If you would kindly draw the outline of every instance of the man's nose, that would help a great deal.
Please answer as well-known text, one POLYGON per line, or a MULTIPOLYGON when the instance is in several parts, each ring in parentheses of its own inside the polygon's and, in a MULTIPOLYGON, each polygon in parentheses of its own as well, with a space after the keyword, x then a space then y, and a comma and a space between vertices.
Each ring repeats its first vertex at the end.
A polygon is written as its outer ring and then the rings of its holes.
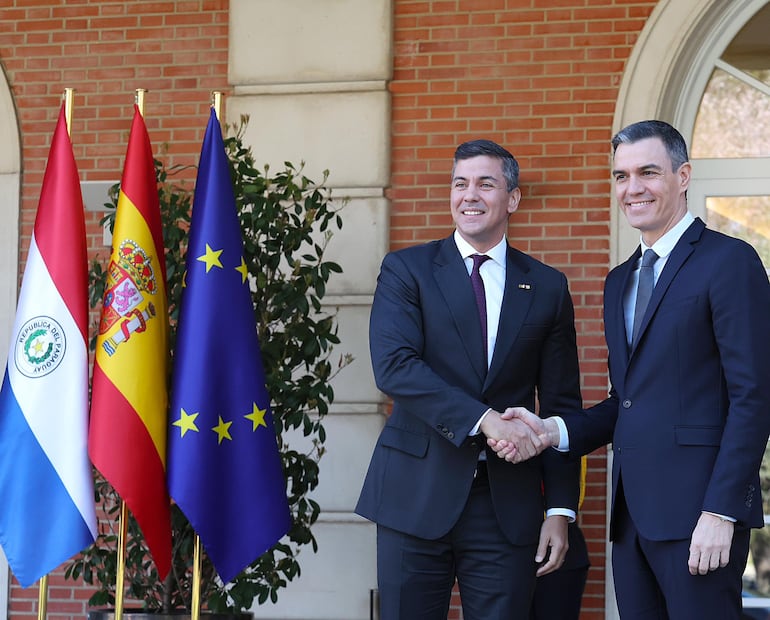
POLYGON ((464 197, 463 197, 465 201, 476 202, 478 199, 478 191, 476 185, 469 185, 466 189, 464 193, 464 197))
POLYGON ((631 175, 629 178, 628 191, 633 194, 635 194, 643 192, 645 187, 640 177, 636 175, 631 175))

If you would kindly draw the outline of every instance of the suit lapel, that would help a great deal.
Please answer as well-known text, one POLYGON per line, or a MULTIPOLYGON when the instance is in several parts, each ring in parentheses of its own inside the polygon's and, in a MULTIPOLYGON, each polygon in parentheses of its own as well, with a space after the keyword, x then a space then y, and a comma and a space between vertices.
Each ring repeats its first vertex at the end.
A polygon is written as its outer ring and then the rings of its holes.
POLYGON ((643 339, 645 331, 673 280, 678 272, 694 250, 694 243, 698 241, 705 227, 704 223, 697 217, 695 221, 690 225, 676 244, 668 258, 655 286, 639 330, 639 344, 643 339))
POLYGON ((467 356, 475 373, 482 382, 487 374, 487 364, 484 358, 483 339, 478 311, 468 272, 452 237, 442 240, 434 262, 434 278, 452 316, 455 328, 463 343, 467 356))
POLYGON ((529 269, 525 262, 521 260, 516 250, 508 246, 506 257, 506 280, 495 347, 485 385, 489 385, 505 364, 505 359, 517 337, 532 304, 536 293, 536 285, 529 275, 529 269))
POLYGON ((604 319, 609 358, 609 365, 615 387, 621 390, 622 386, 616 384, 625 374, 629 359, 628 333, 626 329, 624 300, 635 266, 641 255, 640 249, 638 247, 632 256, 624 263, 618 266, 608 277, 604 293, 604 319))

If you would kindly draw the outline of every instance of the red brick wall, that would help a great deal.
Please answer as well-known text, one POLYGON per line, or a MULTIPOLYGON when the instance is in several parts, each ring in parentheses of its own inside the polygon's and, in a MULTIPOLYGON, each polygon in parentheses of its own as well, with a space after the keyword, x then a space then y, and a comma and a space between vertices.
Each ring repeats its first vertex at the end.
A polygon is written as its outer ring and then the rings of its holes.
MULTIPOLYGON (((602 281, 608 270, 610 222, 609 142, 618 90, 626 60, 656 0, 395 0, 395 41, 393 94, 391 247, 396 248, 447 235, 453 229, 447 203, 453 148, 464 140, 486 136, 507 147, 520 160, 523 201, 512 218, 509 234, 513 244, 567 273, 575 305, 584 399, 588 406, 606 397, 606 355, 601 318, 602 281)), ((604 618, 606 456, 602 450, 590 456, 587 495, 580 519, 589 542, 592 564, 584 602, 583 620, 604 618)), ((461 618, 456 599, 449 617, 461 618)))
MULTIPOLYGON (((145 119, 156 156, 161 155, 169 165, 197 163, 206 123, 211 90, 227 90, 228 28, 229 0, 176 0, 131 2, 104 0, 5 0, 0 3, 0 58, 10 85, 21 125, 20 132, 23 152, 21 252, 28 247, 48 151, 65 86, 75 88, 71 134, 81 180, 118 180, 121 176, 136 88, 148 89, 144 104, 145 119)), ((84 618, 90 590, 75 587, 59 573, 50 575, 48 618, 54 619, 84 618)), ((37 586, 22 591, 14 581, 11 590, 10 617, 16 620, 37 616, 37 586)), ((89 214, 89 248, 105 257, 98 214, 89 214)))
MULTIPOLYGON (((510 226, 511 242, 567 273, 574 298, 585 402, 592 405, 606 394, 605 352, 601 321, 601 290, 609 264, 610 183, 608 170, 611 123, 625 61, 657 0, 393 0, 395 17, 392 155, 392 244, 395 248, 446 235, 452 229, 448 208, 448 184, 453 148, 462 140, 488 136, 509 148, 520 160, 524 199, 510 226)), ((64 87, 76 88, 72 137, 82 180, 117 180, 120 176, 136 88, 146 88, 145 117, 156 154, 167 148, 168 164, 196 163, 205 125, 210 90, 227 90, 228 0, 177 0, 132 2, 104 0, 6 0, 0 3, 0 55, 19 115, 23 154, 21 251, 27 248, 49 145, 64 87)), ((587 495, 580 520, 589 540, 592 564, 584 605, 583 620, 603 619, 605 521, 605 456, 603 452, 590 456, 587 495)), ((52 574, 49 607, 51 618, 83 617, 88 593, 52 574)), ((11 616, 14 620, 36 614, 37 588, 22 591, 15 584, 11 593, 11 616)), ((89 222, 91 252, 103 251, 96 215, 89 222)), ((456 602, 449 618, 461 617, 456 602)))

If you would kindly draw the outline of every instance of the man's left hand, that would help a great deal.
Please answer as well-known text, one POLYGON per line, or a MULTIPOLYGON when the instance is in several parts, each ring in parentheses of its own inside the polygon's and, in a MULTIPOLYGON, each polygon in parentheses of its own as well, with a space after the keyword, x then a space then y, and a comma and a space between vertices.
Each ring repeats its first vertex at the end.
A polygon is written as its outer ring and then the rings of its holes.
POLYGON ((722 519, 714 514, 702 512, 691 537, 690 552, 688 562, 689 571, 691 575, 704 575, 721 567, 727 566, 730 556, 730 552, 734 529, 734 525, 731 521, 722 519))
POLYGON ((540 536, 535 560, 538 565, 547 557, 547 561, 539 567, 536 574, 540 576, 553 572, 562 566, 568 549, 568 517, 561 515, 551 515, 546 518, 541 527, 540 536))

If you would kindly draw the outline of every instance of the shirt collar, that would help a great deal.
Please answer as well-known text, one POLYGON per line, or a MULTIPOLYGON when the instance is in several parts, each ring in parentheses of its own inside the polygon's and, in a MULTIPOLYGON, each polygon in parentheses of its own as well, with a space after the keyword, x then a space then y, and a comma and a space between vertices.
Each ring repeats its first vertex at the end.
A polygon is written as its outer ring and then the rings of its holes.
MULTIPOLYGON (((651 247, 660 258, 666 258, 671 252, 681 237, 684 233, 694 221, 694 216, 687 210, 681 220, 668 231, 659 239, 651 247)), ((643 240, 640 241, 642 255, 650 247, 645 244, 643 240)))
MULTIPOLYGON (((483 253, 500 265, 505 266, 506 262, 507 246, 507 242, 504 235, 497 244, 489 250, 483 253)), ((475 249, 455 230, 454 235, 454 241, 463 259, 467 258, 474 254, 480 253, 475 249)))

